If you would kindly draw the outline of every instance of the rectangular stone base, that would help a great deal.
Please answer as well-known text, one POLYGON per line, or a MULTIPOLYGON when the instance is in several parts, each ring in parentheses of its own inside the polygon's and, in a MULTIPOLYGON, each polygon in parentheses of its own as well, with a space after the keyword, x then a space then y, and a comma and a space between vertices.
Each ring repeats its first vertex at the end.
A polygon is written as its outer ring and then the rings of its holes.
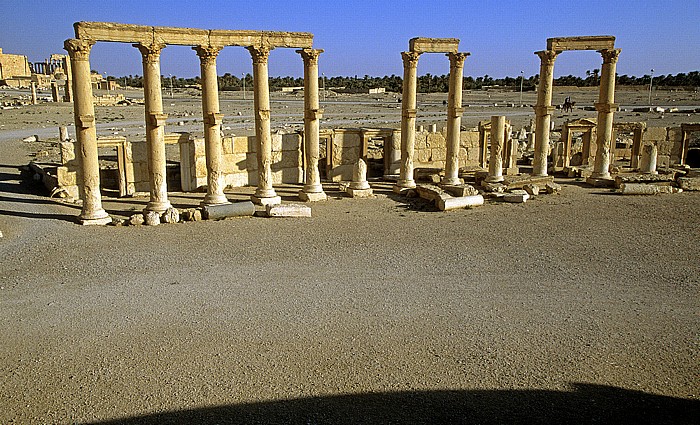
POLYGON ((311 209, 309 206, 298 204, 284 204, 270 205, 269 203, 266 207, 266 212, 268 217, 311 217, 311 209))
POLYGON ((353 198, 365 198, 372 197, 373 195, 373 191, 370 187, 370 189, 357 189, 347 188, 346 190, 346 194, 353 198))
POLYGON ((259 205, 265 206, 270 205, 274 205, 281 204, 281 197, 279 196, 265 198, 261 198, 254 195, 251 195, 251 200, 254 204, 259 205))
POLYGON ((108 217, 97 219, 82 219, 78 218, 77 220, 79 224, 84 225, 106 225, 112 222, 112 218, 110 216, 106 216, 108 217))
POLYGON ((442 211, 447 211, 456 209, 471 208, 478 206, 484 205, 484 199, 482 195, 473 195, 471 196, 467 196, 444 198, 438 199, 436 202, 437 207, 442 211))
POLYGON ((308 193, 303 191, 300 191, 298 196, 301 201, 308 202, 314 202, 323 201, 327 200, 327 196, 325 192, 308 193))
POLYGON ((586 183, 594 187, 601 188, 611 188, 615 186, 615 180, 612 178, 605 178, 589 177, 586 179, 586 183))
POLYGON ((384 174, 382 178, 383 180, 388 181, 396 182, 399 178, 399 174, 384 174))

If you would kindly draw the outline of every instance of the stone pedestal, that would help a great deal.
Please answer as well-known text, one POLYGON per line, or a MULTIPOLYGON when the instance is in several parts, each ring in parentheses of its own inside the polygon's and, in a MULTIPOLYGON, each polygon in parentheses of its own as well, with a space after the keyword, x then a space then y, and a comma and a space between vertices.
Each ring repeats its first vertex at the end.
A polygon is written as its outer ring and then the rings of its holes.
POLYGON ((413 158, 415 143, 415 136, 416 110, 417 102, 416 98, 417 82, 417 64, 420 53, 412 52, 402 52, 402 56, 404 67, 404 73, 402 97, 401 145, 401 162, 399 178, 393 189, 394 192, 401 193, 408 189, 415 188, 416 186, 413 174, 414 169, 413 158))
POLYGON ((113 221, 101 206, 100 177, 94 107, 90 73, 89 53, 94 42, 75 39, 65 40, 64 47, 69 53, 73 72, 73 90, 76 95, 76 99, 74 103, 74 112, 77 144, 80 148, 76 149, 79 167, 78 178, 78 183, 83 204, 78 220, 83 225, 98 224, 106 224, 113 221))
POLYGON ((353 179, 346 190, 346 193, 352 197, 368 197, 372 195, 372 190, 366 178, 367 170, 367 166, 364 160, 359 159, 353 168, 353 179))
POLYGON ((502 164, 504 141, 505 143, 505 116, 491 116, 491 127, 490 132, 491 144, 489 166, 489 176, 484 180, 487 182, 492 183, 504 181, 502 164))
POLYGON ((319 124, 322 113, 319 105, 318 86, 318 59, 323 50, 317 49, 304 49, 296 51, 301 54, 304 64, 304 150, 306 167, 305 178, 305 184, 299 195, 300 199, 307 202, 321 201, 328 199, 321 184, 318 166, 319 158, 319 124))
POLYGON ((658 174, 657 169, 657 163, 658 149, 656 145, 644 145, 642 151, 641 158, 639 162, 639 172, 647 174, 658 174))
POLYGON ((538 87, 538 94, 537 103, 535 107, 535 150, 532 174, 534 176, 547 176, 547 158, 549 151, 549 145, 551 118, 554 109, 551 105, 552 99, 553 73, 555 60, 558 52, 551 50, 535 52, 540 58, 541 62, 540 73, 540 81, 538 87))
POLYGON ((611 160, 610 156, 611 152, 613 132, 613 115, 618 106, 614 104, 614 98, 616 67, 617 60, 621 49, 607 49, 599 51, 603 57, 603 63, 601 69, 600 89, 598 102, 594 105, 598 112, 597 127, 597 146, 592 177, 606 179, 610 178, 609 167, 611 160))
POLYGON ((459 160, 460 138, 461 117, 463 113, 462 102, 463 71, 464 61, 469 53, 447 53, 450 61, 450 69, 448 103, 446 145, 446 162, 445 175, 441 183, 453 185, 462 183, 458 176, 459 172, 459 160))
POLYGON ((203 206, 229 203, 224 193, 222 165, 222 159, 223 151, 221 141, 221 124, 223 116, 219 111, 218 85, 216 67, 216 59, 221 48, 217 46, 199 46, 193 47, 200 59, 200 63, 202 82, 202 101, 204 128, 205 150, 207 170, 207 193, 202 203, 203 206))
POLYGON ((161 51, 166 46, 162 44, 153 44, 148 46, 136 43, 134 47, 138 48, 142 56, 144 83, 145 114, 147 153, 150 189, 150 199, 144 210, 162 213, 172 207, 168 199, 166 171, 165 130, 167 115, 163 113, 160 64, 159 60, 161 51))

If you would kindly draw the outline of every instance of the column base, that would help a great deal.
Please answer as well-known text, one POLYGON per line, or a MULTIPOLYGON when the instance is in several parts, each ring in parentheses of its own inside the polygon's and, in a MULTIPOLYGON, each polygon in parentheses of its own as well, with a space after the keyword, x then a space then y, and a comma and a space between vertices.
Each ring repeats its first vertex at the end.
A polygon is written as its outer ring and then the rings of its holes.
POLYGON ((484 181, 487 183, 499 183, 506 179, 502 176, 489 176, 484 179, 484 181))
POLYGON ((452 178, 443 177, 440 184, 443 185, 460 185, 464 184, 464 180, 457 177, 450 177, 452 178))
POLYGON ((94 213, 87 217, 80 215, 77 219, 78 223, 82 225, 106 225, 112 222, 112 218, 103 210, 94 213))
POLYGON ((201 206, 220 205, 225 204, 229 204, 230 202, 224 194, 207 194, 204 199, 200 204, 201 206))
POLYGON ((321 191, 322 192, 306 192, 303 190, 298 193, 299 199, 305 202, 314 202, 323 201, 327 200, 327 196, 325 192, 321 191))
POLYGON ((590 178, 603 179, 611 179, 611 176, 609 172, 595 172, 595 171, 591 174, 590 178))
POLYGON ((265 197, 261 197, 257 195, 252 195, 251 200, 254 204, 259 205, 265 206, 270 205, 274 205, 281 204, 281 197, 279 196, 265 197))
POLYGON ((406 179, 399 179, 394 186, 394 192, 396 193, 400 193, 396 190, 403 190, 412 189, 416 188, 416 185, 415 180, 411 179, 410 180, 406 179))
POLYGON ((532 172, 531 177, 547 177, 550 176, 546 173, 533 173, 532 172))
POLYGON ((369 188, 363 189, 354 189, 350 187, 349 186, 346 190, 346 194, 351 197, 354 198, 368 198, 373 196, 373 189, 369 188))
POLYGON ((146 211, 152 211, 157 212, 162 214, 163 213, 168 209, 172 207, 171 203, 168 201, 149 201, 144 209, 144 213, 146 211))
POLYGON ((382 179, 386 181, 390 181, 397 182, 399 179, 399 174, 384 174, 382 178, 382 179))

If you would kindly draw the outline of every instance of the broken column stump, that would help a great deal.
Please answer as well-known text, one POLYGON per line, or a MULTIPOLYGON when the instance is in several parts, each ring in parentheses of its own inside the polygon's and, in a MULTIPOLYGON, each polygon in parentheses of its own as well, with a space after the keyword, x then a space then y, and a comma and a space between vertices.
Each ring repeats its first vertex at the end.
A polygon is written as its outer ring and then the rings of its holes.
POLYGON ((203 207, 203 213, 202 215, 204 219, 213 220, 225 219, 230 217, 253 216, 255 212, 255 205, 250 201, 244 201, 242 202, 238 202, 227 204, 209 205, 203 207))

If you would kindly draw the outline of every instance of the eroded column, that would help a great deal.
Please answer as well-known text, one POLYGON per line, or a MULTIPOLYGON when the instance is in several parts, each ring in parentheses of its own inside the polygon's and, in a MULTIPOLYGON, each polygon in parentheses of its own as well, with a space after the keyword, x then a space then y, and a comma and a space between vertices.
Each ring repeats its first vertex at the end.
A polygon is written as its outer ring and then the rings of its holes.
POLYGON ((552 99, 553 77, 553 72, 555 60, 559 52, 551 50, 535 52, 541 59, 540 76, 537 103, 535 107, 536 120, 535 139, 535 149, 532 174, 534 176, 547 176, 547 156, 548 158, 551 119, 551 115, 555 109, 551 105, 552 99))
POLYGON ((319 158, 319 124, 322 113, 319 104, 318 81, 318 59, 323 50, 319 49, 302 49, 297 51, 302 57, 304 64, 304 140, 306 169, 305 174, 305 184, 299 195, 300 199, 306 201, 316 201, 327 200, 321 184, 318 166, 319 158))
POLYGON ((172 206, 168 200, 166 174, 165 127, 167 115, 163 113, 160 64, 159 60, 161 51, 166 46, 162 44, 152 44, 148 46, 141 44, 133 44, 141 52, 143 61, 144 81, 145 117, 146 125, 146 140, 148 148, 148 165, 150 189, 150 200, 146 206, 145 211, 154 211, 162 213, 172 206))
POLYGON ((413 159, 415 142, 416 103, 417 79, 417 65, 420 53, 412 52, 402 52, 402 56, 404 67, 404 73, 402 95, 401 147, 401 159, 399 179, 393 189, 395 192, 399 193, 407 189, 415 188, 413 159))
POLYGON ((446 164, 445 175, 441 184, 452 185, 458 185, 463 182, 459 179, 459 158, 461 118, 463 113, 462 102, 463 69, 465 59, 470 53, 448 53, 450 64, 449 89, 448 100, 447 122, 446 145, 446 164))
POLYGON ((202 94, 202 101, 204 128, 205 148, 207 171, 207 192, 201 205, 225 204, 229 202, 223 192, 224 186, 223 182, 222 161, 223 152, 221 140, 221 123, 224 115, 219 113, 219 107, 218 85, 216 67, 216 58, 222 47, 218 46, 197 46, 193 48, 200 59, 202 94))
POLYGON ((31 99, 32 105, 36 105, 38 103, 37 100, 37 86, 35 82, 31 82, 30 84, 31 90, 31 99))
POLYGON ((503 175, 503 151, 505 140, 505 116, 491 116, 491 122, 490 137, 491 141, 489 167, 489 175, 485 180, 488 182, 500 182, 504 180, 503 175))
POLYGON ((277 196, 272 184, 272 173, 271 169, 272 157, 272 148, 270 124, 270 108, 268 74, 268 61, 270 48, 263 46, 251 46, 247 48, 251 55, 253 62, 254 94, 254 104, 255 124, 257 143, 258 186, 251 200, 258 205, 277 204, 281 202, 281 198, 277 196))
POLYGON ((80 224, 106 224, 112 221, 103 208, 101 202, 100 181, 97 140, 92 88, 91 84, 89 54, 94 42, 84 40, 70 39, 65 41, 64 48, 69 53, 73 72, 74 114, 76 131, 77 147, 76 151, 79 165, 78 182, 83 203, 81 213, 78 218, 80 224))
POLYGON ((598 102, 594 105, 598 112, 597 127, 597 146, 594 164, 594 168, 591 178, 597 178, 610 179, 609 169, 613 130, 613 115, 616 110, 618 105, 614 104, 614 99, 616 66, 621 49, 606 49, 599 51, 603 58, 603 63, 601 69, 600 89, 598 102))

